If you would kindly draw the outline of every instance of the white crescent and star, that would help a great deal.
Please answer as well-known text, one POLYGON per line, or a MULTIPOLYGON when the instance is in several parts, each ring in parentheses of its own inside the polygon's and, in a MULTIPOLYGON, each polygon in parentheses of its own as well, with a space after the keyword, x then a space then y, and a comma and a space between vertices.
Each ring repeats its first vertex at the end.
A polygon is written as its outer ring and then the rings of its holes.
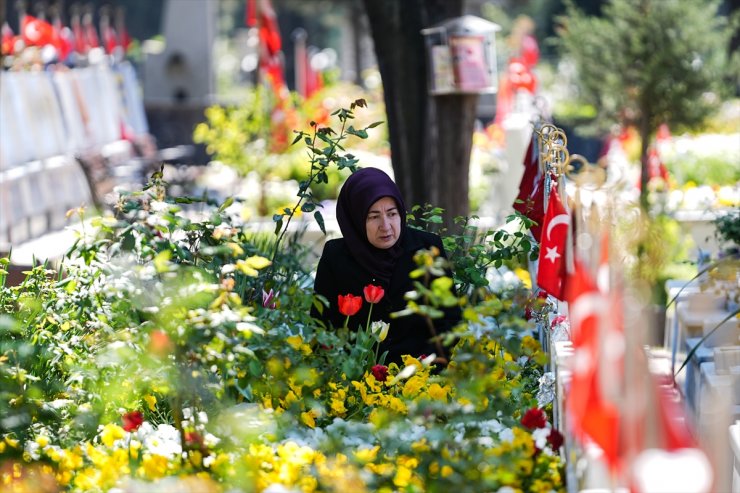
MULTIPOLYGON (((558 214, 551 219, 548 223, 546 232, 547 240, 550 241, 551 233, 554 227, 560 225, 568 225, 570 221, 569 215, 565 214, 558 214)), ((545 247, 546 251, 545 258, 549 260, 554 264, 557 259, 561 257, 561 255, 558 251, 558 246, 551 247, 545 247)))
POLYGON ((546 233, 547 235, 547 239, 550 240, 551 230, 556 226, 561 224, 568 225, 570 221, 568 214, 558 214, 551 219, 548 224, 546 233))
POLYGON ((557 258, 561 257, 562 256, 558 253, 558 249, 557 246, 553 248, 547 247, 546 246, 547 253, 545 254, 545 258, 549 260, 553 263, 555 262, 557 258))

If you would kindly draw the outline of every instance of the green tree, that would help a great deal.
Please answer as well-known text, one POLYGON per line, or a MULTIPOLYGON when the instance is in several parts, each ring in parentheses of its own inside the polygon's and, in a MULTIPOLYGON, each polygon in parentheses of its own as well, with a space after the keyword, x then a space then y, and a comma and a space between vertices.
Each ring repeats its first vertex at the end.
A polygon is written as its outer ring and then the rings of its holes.
POLYGON ((559 33, 559 43, 565 56, 573 60, 578 70, 577 83, 585 103, 593 104, 598 110, 597 122, 604 125, 619 124, 637 128, 641 141, 641 185, 640 206, 647 211, 647 159, 649 146, 659 126, 665 123, 675 130, 697 129, 717 107, 724 93, 733 89, 732 74, 738 75, 730 63, 729 47, 733 30, 729 19, 718 14, 720 2, 713 0, 611 0, 604 6, 602 17, 587 16, 569 0, 559 33))

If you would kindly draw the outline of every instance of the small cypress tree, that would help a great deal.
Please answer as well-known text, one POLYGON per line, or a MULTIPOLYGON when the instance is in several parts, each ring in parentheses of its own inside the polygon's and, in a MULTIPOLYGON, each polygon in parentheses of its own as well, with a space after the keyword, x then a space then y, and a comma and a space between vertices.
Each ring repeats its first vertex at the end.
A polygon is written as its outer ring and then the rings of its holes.
POLYGON ((715 0, 611 0, 604 6, 601 17, 587 16, 567 0, 565 16, 560 18, 559 42, 563 55, 573 60, 577 68, 577 84, 584 101, 594 105, 598 111, 597 122, 604 125, 618 124, 636 127, 641 139, 641 184, 640 205, 647 212, 647 158, 650 143, 660 125, 665 123, 675 130, 696 129, 716 110, 724 95, 734 89, 737 80, 737 59, 730 63, 730 41, 733 31, 730 20, 718 12, 720 2, 715 0))

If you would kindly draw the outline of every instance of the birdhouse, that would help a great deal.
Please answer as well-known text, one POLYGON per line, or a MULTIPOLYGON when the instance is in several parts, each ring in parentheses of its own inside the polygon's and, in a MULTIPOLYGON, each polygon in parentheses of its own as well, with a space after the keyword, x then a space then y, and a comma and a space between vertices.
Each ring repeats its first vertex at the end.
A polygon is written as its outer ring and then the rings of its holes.
POLYGON ((501 29, 499 25, 471 15, 466 15, 445 21, 421 31, 425 38, 425 45, 427 50, 429 90, 431 95, 493 93, 497 91, 497 70, 495 44, 495 33, 501 29))

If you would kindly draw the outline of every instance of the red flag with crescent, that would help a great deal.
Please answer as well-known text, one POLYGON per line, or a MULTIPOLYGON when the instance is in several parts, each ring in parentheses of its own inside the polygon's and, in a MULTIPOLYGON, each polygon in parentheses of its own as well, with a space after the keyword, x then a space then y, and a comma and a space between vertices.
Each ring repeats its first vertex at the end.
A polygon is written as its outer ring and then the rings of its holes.
POLYGON ((22 20, 21 32, 24 43, 29 46, 44 46, 53 43, 54 37, 54 31, 53 27, 50 23, 27 14, 25 14, 22 20))
POLYGON ((566 253, 568 233, 570 218, 561 201, 557 191, 557 187, 553 186, 550 192, 547 210, 542 224, 537 281, 538 286, 552 296, 564 301, 564 291, 566 271, 566 253))
POLYGON ((2 24, 1 33, 1 43, 0 54, 5 55, 12 55, 14 52, 14 46, 16 38, 10 26, 6 22, 2 24))
POLYGON ((516 210, 526 215, 526 202, 532 193, 537 183, 539 172, 539 152, 537 148, 535 133, 532 136, 523 160, 524 172, 520 181, 519 192, 512 207, 516 210))
POLYGON ((599 334, 601 324, 609 323, 610 302, 607 296, 599 291, 594 281, 580 262, 576 260, 574 272, 568 275, 566 295, 569 305, 569 313, 574 351, 572 369, 572 379, 566 401, 575 435, 583 440, 586 435, 603 450, 606 461, 612 468, 617 468, 619 459, 619 410, 616 404, 606 399, 600 384, 599 361, 601 355, 599 334))

